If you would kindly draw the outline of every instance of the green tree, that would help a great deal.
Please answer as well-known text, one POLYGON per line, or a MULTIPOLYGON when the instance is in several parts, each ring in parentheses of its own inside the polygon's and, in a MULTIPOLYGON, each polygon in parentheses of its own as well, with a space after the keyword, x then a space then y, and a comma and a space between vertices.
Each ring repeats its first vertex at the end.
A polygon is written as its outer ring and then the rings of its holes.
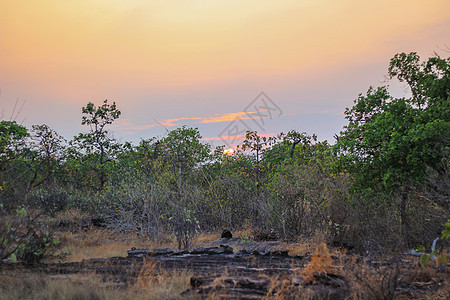
POLYGON ((208 144, 201 143, 201 136, 197 128, 187 128, 184 126, 171 131, 170 131, 166 137, 161 140, 162 159, 164 160, 164 164, 171 169, 172 175, 176 182, 178 198, 182 200, 182 191, 184 182, 190 171, 200 164, 205 162, 209 158, 210 148, 208 144))
POLYGON ((406 242, 408 235, 407 200, 412 187, 423 185, 430 171, 443 172, 448 163, 450 140, 450 58, 433 57, 422 63, 416 53, 394 55, 389 65, 389 76, 407 83, 411 92, 411 98, 393 98, 386 87, 370 88, 365 96, 360 94, 353 107, 345 111, 348 124, 339 136, 337 146, 340 151, 340 165, 353 175, 355 189, 366 194, 381 193, 389 196, 398 195, 400 199, 399 210, 403 232, 406 242))
POLYGON ((109 104, 107 100, 104 100, 103 105, 96 107, 93 103, 89 102, 86 107, 82 107, 82 125, 86 125, 90 126, 90 132, 86 133, 81 133, 71 141, 71 146, 68 150, 69 157, 67 167, 74 172, 81 172, 81 178, 86 176, 95 183, 92 185, 101 191, 108 179, 108 175, 115 156, 120 149, 120 144, 116 142, 106 129, 106 127, 114 122, 121 114, 115 103, 109 104))
POLYGON ((29 175, 27 187, 28 191, 45 183, 53 185, 56 183, 57 174, 60 170, 61 165, 64 159, 65 142, 64 138, 48 126, 44 124, 42 125, 33 125, 32 127, 30 136, 25 147, 22 152, 22 158, 24 163, 27 167, 29 175))
POLYGON ((27 129, 23 126, 18 124, 14 121, 6 121, 2 120, 4 121, 0 121, 0 161, 4 162, 9 159, 13 158, 17 152, 17 149, 19 145, 19 142, 29 135, 27 129))
POLYGON ((23 199, 26 193, 24 181, 23 180, 27 170, 23 168, 21 154, 25 146, 25 141, 29 134, 27 128, 18 124, 14 121, 4 121, 0 121, 0 184, 1 188, 0 199, 0 204, 4 206, 5 209, 9 210, 15 208, 18 199, 23 199))

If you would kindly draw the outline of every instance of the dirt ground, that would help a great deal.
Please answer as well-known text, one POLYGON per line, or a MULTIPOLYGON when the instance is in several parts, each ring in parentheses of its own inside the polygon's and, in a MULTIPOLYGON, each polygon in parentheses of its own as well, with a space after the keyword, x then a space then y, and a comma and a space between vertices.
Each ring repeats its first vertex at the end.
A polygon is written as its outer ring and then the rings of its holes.
POLYGON ((89 286, 94 288, 95 299, 110 298, 107 294, 97 295, 99 288, 106 288, 120 299, 123 291, 154 288, 176 280, 184 281, 175 289, 167 289, 165 294, 127 294, 127 298, 142 298, 247 299, 450 299, 449 272, 448 266, 431 266, 425 269, 419 266, 417 257, 407 256, 384 258, 369 258, 330 251, 326 245, 318 245, 312 253, 296 254, 291 245, 275 241, 267 242, 244 241, 238 238, 227 239, 221 238, 211 241, 202 243, 201 247, 186 251, 176 251, 169 248, 154 248, 130 247, 125 255, 121 256, 94 258, 71 262, 59 262, 32 265, 4 262, 0 263, 0 275, 3 282, 0 286, 0 293, 8 300, 8 291, 24 277, 33 275, 53 281, 76 282, 80 286, 89 286))

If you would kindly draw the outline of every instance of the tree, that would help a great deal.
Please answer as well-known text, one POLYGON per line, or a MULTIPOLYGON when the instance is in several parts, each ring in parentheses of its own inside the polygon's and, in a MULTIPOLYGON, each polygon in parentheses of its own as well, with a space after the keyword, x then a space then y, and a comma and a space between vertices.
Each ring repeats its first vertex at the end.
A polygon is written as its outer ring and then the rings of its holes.
POLYGON ((202 138, 197 128, 187 128, 184 126, 171 131, 170 131, 166 137, 162 139, 160 147, 163 152, 161 155, 164 160, 166 165, 173 171, 173 178, 176 178, 178 193, 178 198, 182 200, 182 188, 184 179, 194 167, 198 166, 198 164, 205 162, 209 155, 210 149, 208 144, 204 144, 200 142, 201 138, 202 138))
POLYGON ((430 171, 443 172, 448 163, 450 139, 450 58, 445 59, 435 56, 422 63, 417 53, 402 53, 394 56, 391 60, 389 68, 389 76, 407 84, 411 92, 411 98, 395 98, 390 95, 387 87, 370 88, 365 96, 360 95, 352 108, 346 109, 345 113, 349 123, 340 134, 337 144, 341 166, 353 174, 355 190, 366 193, 382 193, 386 195, 398 195, 400 199, 399 207, 402 227, 406 239, 408 232, 408 221, 406 213, 407 199, 412 187, 423 185, 430 171))
POLYGON ((48 126, 44 124, 42 125, 33 125, 31 131, 30 137, 27 139, 25 147, 21 150, 21 157, 28 170, 27 192, 45 183, 54 184, 56 180, 55 174, 60 170, 60 165, 64 158, 64 138, 48 126))
POLYGON ((22 198, 26 192, 22 184, 22 179, 24 175, 24 169, 20 167, 20 156, 25 144, 26 137, 29 136, 28 130, 23 126, 18 124, 14 121, 4 121, 0 121, 0 184, 1 188, 0 199, 0 209, 2 205, 7 209, 11 209, 17 205, 17 198, 22 198))
POLYGON ((13 158, 16 152, 17 148, 18 142, 22 140, 29 135, 27 129, 23 126, 18 124, 14 121, 0 121, 0 161, 4 162, 9 159, 13 158))
POLYGON ((71 141, 71 147, 69 150, 69 168, 78 170, 79 169, 84 170, 82 173, 93 171, 97 177, 98 183, 97 189, 101 190, 107 181, 108 167, 113 161, 113 159, 120 146, 105 128, 119 118, 121 114, 115 103, 109 104, 105 99, 102 106, 96 107, 93 103, 89 102, 86 107, 82 107, 82 125, 90 125, 90 133, 81 133, 71 141))

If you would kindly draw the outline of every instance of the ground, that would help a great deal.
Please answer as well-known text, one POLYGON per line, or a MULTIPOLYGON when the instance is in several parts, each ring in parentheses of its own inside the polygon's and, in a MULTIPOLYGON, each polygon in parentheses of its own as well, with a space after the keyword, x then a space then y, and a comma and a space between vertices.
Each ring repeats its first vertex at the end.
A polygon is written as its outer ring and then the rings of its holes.
POLYGON ((256 241, 246 238, 250 234, 240 233, 233 235, 240 237, 230 239, 220 238, 220 234, 202 235, 190 251, 177 251, 173 249, 174 243, 169 239, 156 243, 138 236, 116 234, 106 229, 90 229, 86 232, 82 231, 75 233, 65 232, 61 239, 66 246, 60 249, 60 256, 41 264, 27 265, 5 261, 0 264, 0 299, 178 299, 287 299, 450 299, 449 266, 431 266, 425 269, 419 266, 417 257, 402 255, 394 257, 363 257, 355 254, 349 255, 342 249, 334 249, 322 243, 286 243, 279 241, 256 241))

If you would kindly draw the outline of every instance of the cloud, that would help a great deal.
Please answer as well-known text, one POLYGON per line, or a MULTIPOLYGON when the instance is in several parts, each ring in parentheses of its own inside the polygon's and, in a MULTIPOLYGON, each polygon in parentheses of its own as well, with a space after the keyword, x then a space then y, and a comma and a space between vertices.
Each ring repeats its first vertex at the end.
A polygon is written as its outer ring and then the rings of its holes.
POLYGON ((120 119, 116 120, 112 127, 118 129, 122 131, 135 131, 133 132, 145 130, 150 128, 158 126, 159 124, 136 125, 133 123, 128 119, 120 119))
POLYGON ((203 118, 176 118, 174 119, 168 119, 163 122, 164 123, 156 124, 159 125, 167 126, 171 127, 179 125, 174 123, 181 121, 182 120, 203 120, 203 118))
POLYGON ((256 113, 254 112, 238 112, 234 113, 230 113, 218 116, 219 117, 205 118, 200 122, 202 123, 206 123, 225 122, 229 122, 234 121, 239 118, 240 119, 251 119, 252 117, 251 115, 256 113))
POLYGON ((230 122, 234 121, 238 119, 250 119, 254 118, 252 115, 262 112, 261 110, 257 112, 242 112, 230 113, 221 115, 217 115, 214 117, 200 118, 202 117, 193 117, 177 118, 167 119, 162 122, 157 122, 155 119, 154 124, 135 125, 128 119, 121 119, 117 120, 113 127, 122 131, 140 131, 159 126, 175 127, 180 125, 179 122, 182 121, 191 120, 198 121, 194 123, 211 123, 226 122, 230 122))

